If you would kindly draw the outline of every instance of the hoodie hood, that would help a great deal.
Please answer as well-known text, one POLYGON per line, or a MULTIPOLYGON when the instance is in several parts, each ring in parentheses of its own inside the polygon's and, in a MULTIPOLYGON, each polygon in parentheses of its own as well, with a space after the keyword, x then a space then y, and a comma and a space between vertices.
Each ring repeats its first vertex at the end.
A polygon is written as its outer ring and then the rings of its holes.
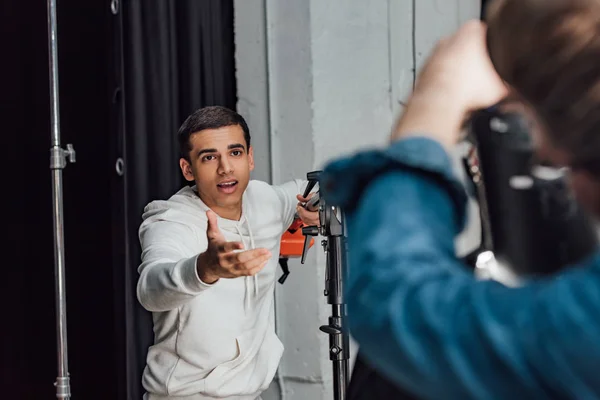
MULTIPOLYGON (((173 195, 167 200, 155 200, 148 204, 144 209, 142 217, 142 228, 147 224, 158 221, 167 221, 181 223, 188 225, 198 225, 197 221, 206 226, 207 221, 206 212, 210 209, 201 199, 198 194, 195 186, 186 186, 173 195)), ((242 200, 242 218, 238 221, 225 219, 217 216, 220 230, 235 232, 235 225, 241 225, 245 216, 245 194, 242 200)))
MULTIPOLYGON (((208 220, 206 214, 210 208, 200 199, 195 186, 185 186, 167 200, 157 200, 150 203, 144 208, 139 234, 140 238, 149 225, 155 222, 162 221, 176 222, 191 227, 195 231, 201 229, 206 232, 208 220)), ((247 197, 245 192, 242 198, 242 213, 239 221, 227 219, 217 216, 218 228, 228 237, 227 233, 235 235, 243 245, 245 250, 255 249, 255 244, 252 229, 248 217, 247 197)), ((251 307, 252 298, 258 295, 258 287, 257 276, 245 276, 245 308, 251 307), (253 285, 253 292, 249 289, 253 285)))

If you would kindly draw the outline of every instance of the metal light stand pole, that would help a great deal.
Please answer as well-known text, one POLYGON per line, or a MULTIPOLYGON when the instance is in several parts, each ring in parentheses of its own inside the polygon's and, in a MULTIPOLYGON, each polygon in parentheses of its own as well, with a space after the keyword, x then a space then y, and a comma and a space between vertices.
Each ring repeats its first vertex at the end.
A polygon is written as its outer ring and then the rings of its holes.
POLYGON ((68 144, 65 151, 60 145, 59 91, 58 76, 57 31, 57 23, 56 0, 48 0, 47 4, 48 20, 48 33, 51 105, 51 134, 50 167, 52 174, 53 208, 54 243, 55 273, 56 307, 58 368, 58 376, 55 383, 56 389, 56 398, 61 399, 69 399, 71 395, 68 368, 67 337, 66 302, 64 248, 63 203, 62 170, 66 167, 67 159, 71 162, 75 162, 75 152, 72 145, 68 144))
MULTIPOLYGON (((301 262, 304 263, 311 236, 316 236, 320 234, 327 238, 322 243, 327 258, 326 271, 325 294, 332 309, 332 314, 329 318, 329 325, 320 326, 320 330, 329 335, 329 351, 330 359, 333 363, 334 395, 334 400, 345 400, 349 379, 349 336, 345 329, 346 308, 343 292, 343 284, 346 278, 346 251, 344 231, 343 215, 340 208, 327 205, 325 200, 316 193, 305 207, 310 210, 315 210, 318 204, 320 227, 313 226, 303 227, 302 232, 306 236, 304 249, 301 262)), ((308 185, 303 197, 308 195, 319 179, 320 171, 307 173, 308 185)))

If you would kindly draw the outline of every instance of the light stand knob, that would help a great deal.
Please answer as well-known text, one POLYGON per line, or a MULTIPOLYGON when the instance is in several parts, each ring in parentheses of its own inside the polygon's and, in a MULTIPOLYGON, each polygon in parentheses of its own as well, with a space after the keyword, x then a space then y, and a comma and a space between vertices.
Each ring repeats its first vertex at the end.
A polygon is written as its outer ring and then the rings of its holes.
POLYGON ((305 262, 306 255, 310 246, 310 241, 312 236, 316 236, 319 234, 319 230, 318 226, 308 226, 302 228, 302 232, 305 237, 304 245, 301 260, 301 264, 304 264, 305 262))

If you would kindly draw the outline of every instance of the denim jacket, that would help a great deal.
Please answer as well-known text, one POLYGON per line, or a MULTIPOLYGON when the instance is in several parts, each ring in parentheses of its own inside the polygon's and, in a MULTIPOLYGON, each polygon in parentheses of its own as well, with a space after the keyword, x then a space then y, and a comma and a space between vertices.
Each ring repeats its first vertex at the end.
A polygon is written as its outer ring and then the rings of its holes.
POLYGON ((346 287, 350 333, 360 346, 362 356, 382 374, 421 398, 434 399, 525 399, 560 398, 585 399, 600 398, 600 255, 595 255, 582 264, 550 278, 531 281, 518 288, 509 288, 497 282, 476 280, 470 269, 455 255, 454 238, 465 226, 467 198, 459 179, 454 176, 450 157, 437 142, 423 137, 415 137, 396 142, 384 150, 367 150, 329 163, 323 172, 320 188, 328 203, 338 205, 345 211, 348 233, 348 252, 349 277, 346 287))

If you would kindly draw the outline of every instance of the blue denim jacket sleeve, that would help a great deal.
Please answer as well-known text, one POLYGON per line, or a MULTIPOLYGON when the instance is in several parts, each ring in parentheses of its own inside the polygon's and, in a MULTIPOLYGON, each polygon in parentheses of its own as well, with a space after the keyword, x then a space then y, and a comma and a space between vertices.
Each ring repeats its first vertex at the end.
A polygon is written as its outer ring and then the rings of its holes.
POLYGON ((569 398, 588 399, 600 397, 600 267, 600 258, 596 255, 584 265, 569 269, 555 278, 531 282, 520 288, 508 288, 492 281, 477 281, 454 253, 454 237, 463 227, 467 199, 459 182, 453 175, 450 159, 439 144, 426 138, 412 138, 400 141, 383 150, 365 151, 330 163, 323 172, 320 189, 328 202, 342 207, 345 211, 348 231, 349 279, 346 290, 351 334, 359 343, 363 357, 384 375, 421 398, 434 399, 508 399, 569 398))

